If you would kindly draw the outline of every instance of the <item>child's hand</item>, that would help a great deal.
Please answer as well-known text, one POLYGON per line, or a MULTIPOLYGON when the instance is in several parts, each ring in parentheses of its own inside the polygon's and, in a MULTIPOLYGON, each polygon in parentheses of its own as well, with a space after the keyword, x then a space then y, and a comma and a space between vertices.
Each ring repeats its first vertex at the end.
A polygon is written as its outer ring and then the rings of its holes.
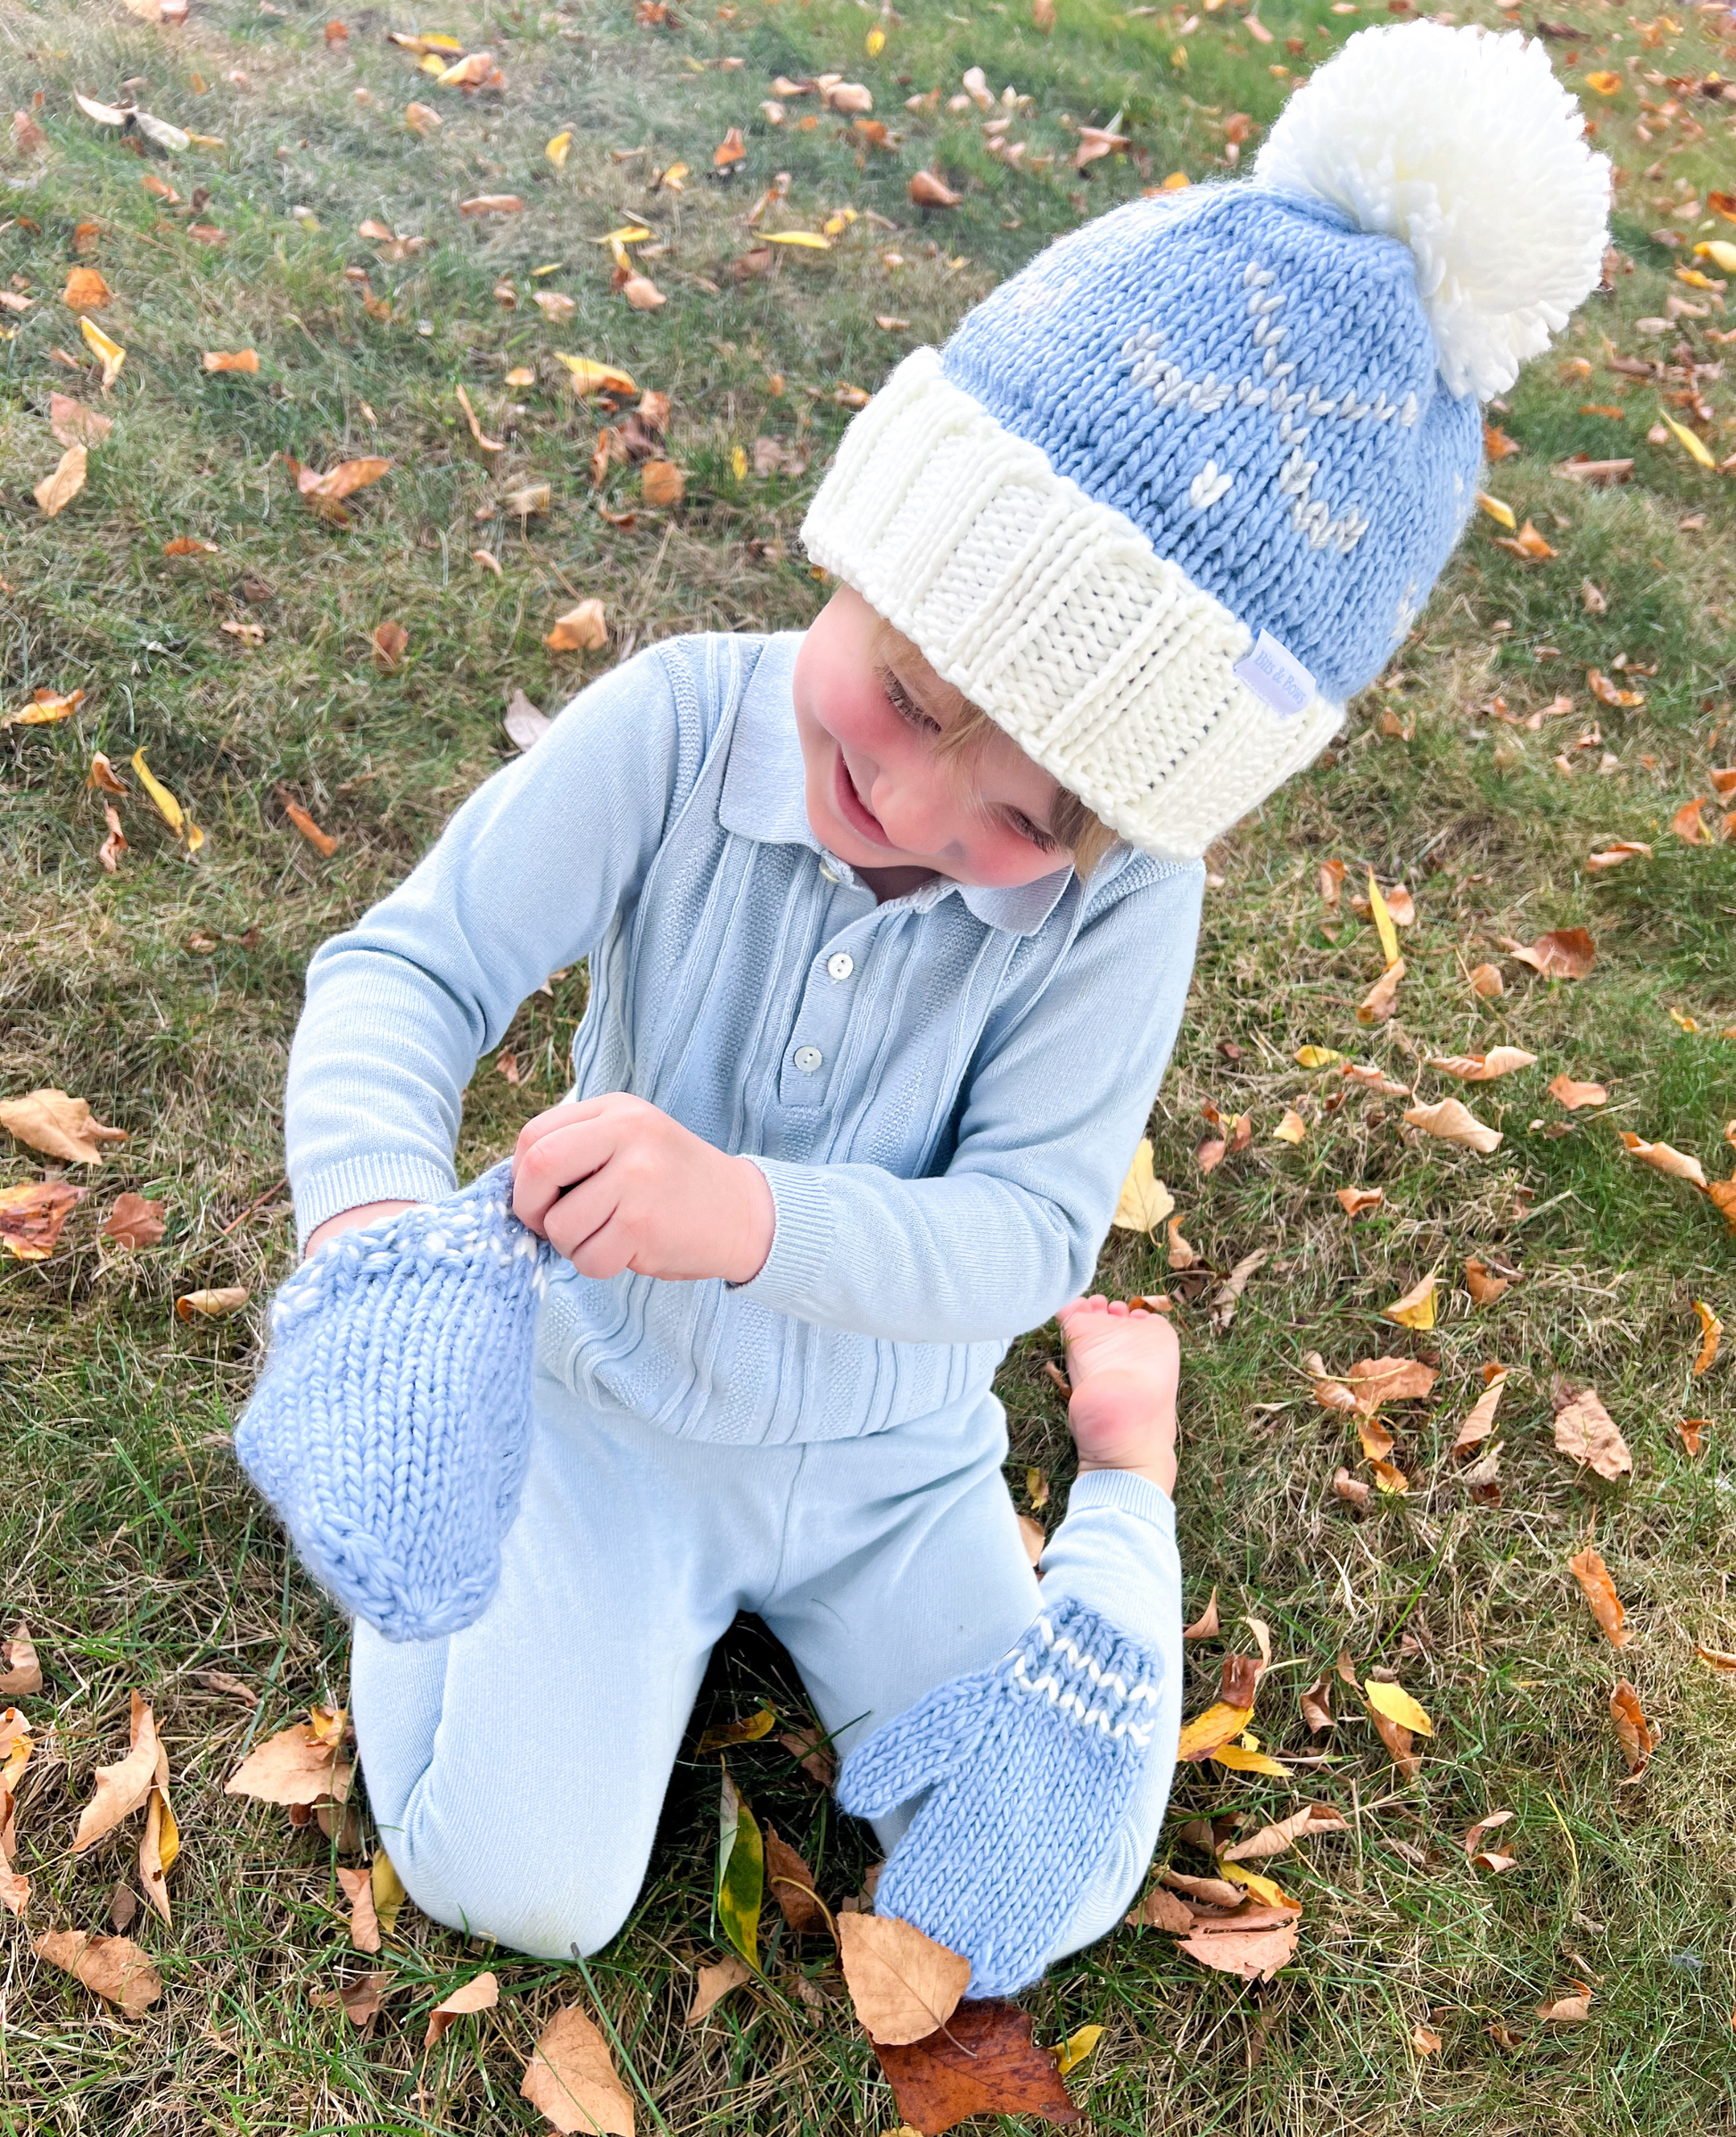
POLYGON ((518 1137, 514 1161, 514 1212, 586 1276, 608 1279, 625 1270, 667 1280, 720 1278, 740 1283, 756 1276, 771 1249, 776 1213, 766 1178, 750 1161, 722 1153, 655 1106, 632 1096, 616 1094, 553 1107, 527 1123, 518 1137))
POLYGON ((1065 1337, 1071 1384, 1070 1426, 1078 1446, 1079 1472, 1105 1468, 1129 1470, 1145 1476, 1173 1497, 1177 1478, 1176 1439, 1179 1348, 1174 1329, 1165 1317, 1095 1296, 1072 1301, 1058 1316, 1065 1337))

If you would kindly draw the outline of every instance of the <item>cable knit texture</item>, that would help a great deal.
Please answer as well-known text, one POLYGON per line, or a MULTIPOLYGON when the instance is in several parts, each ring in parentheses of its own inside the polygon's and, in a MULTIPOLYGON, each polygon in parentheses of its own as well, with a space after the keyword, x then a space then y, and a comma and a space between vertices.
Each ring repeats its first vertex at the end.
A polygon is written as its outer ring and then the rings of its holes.
POLYGON ((1256 177, 1128 203, 1051 245, 968 315, 942 352, 915 351, 852 424, 803 526, 809 551, 913 639, 934 666, 1126 839, 1164 859, 1192 858, 1322 748, 1409 631, 1472 509, 1482 450, 1479 398, 1506 385, 1597 281, 1605 235, 1609 166, 1585 148, 1578 109, 1524 39, 1422 22, 1360 32, 1302 88, 1272 128, 1256 177))
POLYGON ((511 1214, 511 1167, 502 1164, 448 1200, 343 1232, 281 1284, 271 1306, 271 1346, 265 1371, 236 1432, 236 1449, 247 1472, 277 1509, 308 1568, 347 1609, 393 1640, 424 1640, 463 1628, 481 1613, 499 1581, 500 1543, 517 1512, 529 1440, 534 1318, 550 1250, 511 1214))
POLYGON ((1162 1682, 1159 1658, 1082 1602, 1070 1599, 1041 1615, 1000 1664, 945 1683, 849 1754, 839 1777, 839 1802, 854 1816, 879 1817, 927 1792, 908 1829, 888 1860, 876 1891, 876 1912, 912 1922, 927 1935, 971 1960, 971 1996, 1010 1996, 1038 1978, 1116 1831, 1151 1750, 1162 1682))

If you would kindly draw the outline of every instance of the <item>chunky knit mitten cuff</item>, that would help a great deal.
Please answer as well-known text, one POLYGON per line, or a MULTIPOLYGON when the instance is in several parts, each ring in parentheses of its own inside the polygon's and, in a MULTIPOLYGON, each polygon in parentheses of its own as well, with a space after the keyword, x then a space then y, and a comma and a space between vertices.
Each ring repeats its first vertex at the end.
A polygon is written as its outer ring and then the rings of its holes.
POLYGON ((499 1583, 500 1543, 515 1514, 528 1450, 535 1312, 551 1250, 511 1213, 511 1164, 503 1163, 450 1199, 343 1232, 283 1282, 271 1305, 271 1343, 265 1370, 234 1437, 241 1462, 277 1510, 308 1568, 346 1608, 393 1639, 423 1640, 460 1629, 479 1616, 499 1583))
POLYGON ((996 1667, 951 1680, 873 1735, 846 1759, 837 1792, 843 1809, 858 1817, 881 1816, 927 1789, 927 1797, 887 1862, 876 1891, 876 1911, 906 1920, 971 1962, 971 1997, 1007 1996, 1037 1980, 1111 1844, 1152 1744, 1161 1672, 1158 1658, 1083 1603, 1069 1599, 1039 1617, 1017 1645, 996 1667))

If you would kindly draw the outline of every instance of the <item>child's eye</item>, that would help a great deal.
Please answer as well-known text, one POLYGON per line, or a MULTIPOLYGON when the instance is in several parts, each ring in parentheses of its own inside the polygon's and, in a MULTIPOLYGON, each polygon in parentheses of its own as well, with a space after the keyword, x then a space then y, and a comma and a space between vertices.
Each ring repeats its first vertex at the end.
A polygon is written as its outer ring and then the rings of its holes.
POLYGON ((902 720, 919 732, 929 734, 938 734, 942 731, 938 723, 916 706, 896 675, 888 670, 881 672, 879 678, 886 696, 902 720))
POLYGON ((1037 825, 1020 810, 1008 810, 1004 819, 1015 833, 1046 853, 1059 850, 1058 842, 1051 833, 1037 825))

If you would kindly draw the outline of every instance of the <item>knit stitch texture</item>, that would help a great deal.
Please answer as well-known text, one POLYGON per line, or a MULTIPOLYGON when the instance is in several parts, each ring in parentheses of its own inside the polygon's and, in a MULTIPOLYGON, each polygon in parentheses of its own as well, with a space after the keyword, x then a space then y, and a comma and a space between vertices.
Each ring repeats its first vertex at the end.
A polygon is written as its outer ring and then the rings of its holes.
POLYGON ((970 1996, 1010 1996, 1039 1978, 1095 1868, 1110 1848, 1153 1742, 1162 1671, 1158 1657, 1084 1603, 1071 1598, 1038 1618, 1000 1664, 947 1682, 872 1735, 845 1760, 838 1800, 853 1816, 880 1817, 927 1790, 926 1799, 888 1860, 876 1891, 876 1912, 905 1920, 971 1962, 970 1996))
POLYGON ((511 1164, 501 1164, 448 1200, 343 1232, 282 1283, 271 1307, 271 1346, 265 1371, 235 1434, 238 1458, 278 1512, 308 1568, 344 1607, 393 1640, 425 1640, 463 1628, 479 1616, 499 1583, 500 1543, 516 1513, 528 1447, 535 1312, 551 1250, 511 1213, 511 1164))

